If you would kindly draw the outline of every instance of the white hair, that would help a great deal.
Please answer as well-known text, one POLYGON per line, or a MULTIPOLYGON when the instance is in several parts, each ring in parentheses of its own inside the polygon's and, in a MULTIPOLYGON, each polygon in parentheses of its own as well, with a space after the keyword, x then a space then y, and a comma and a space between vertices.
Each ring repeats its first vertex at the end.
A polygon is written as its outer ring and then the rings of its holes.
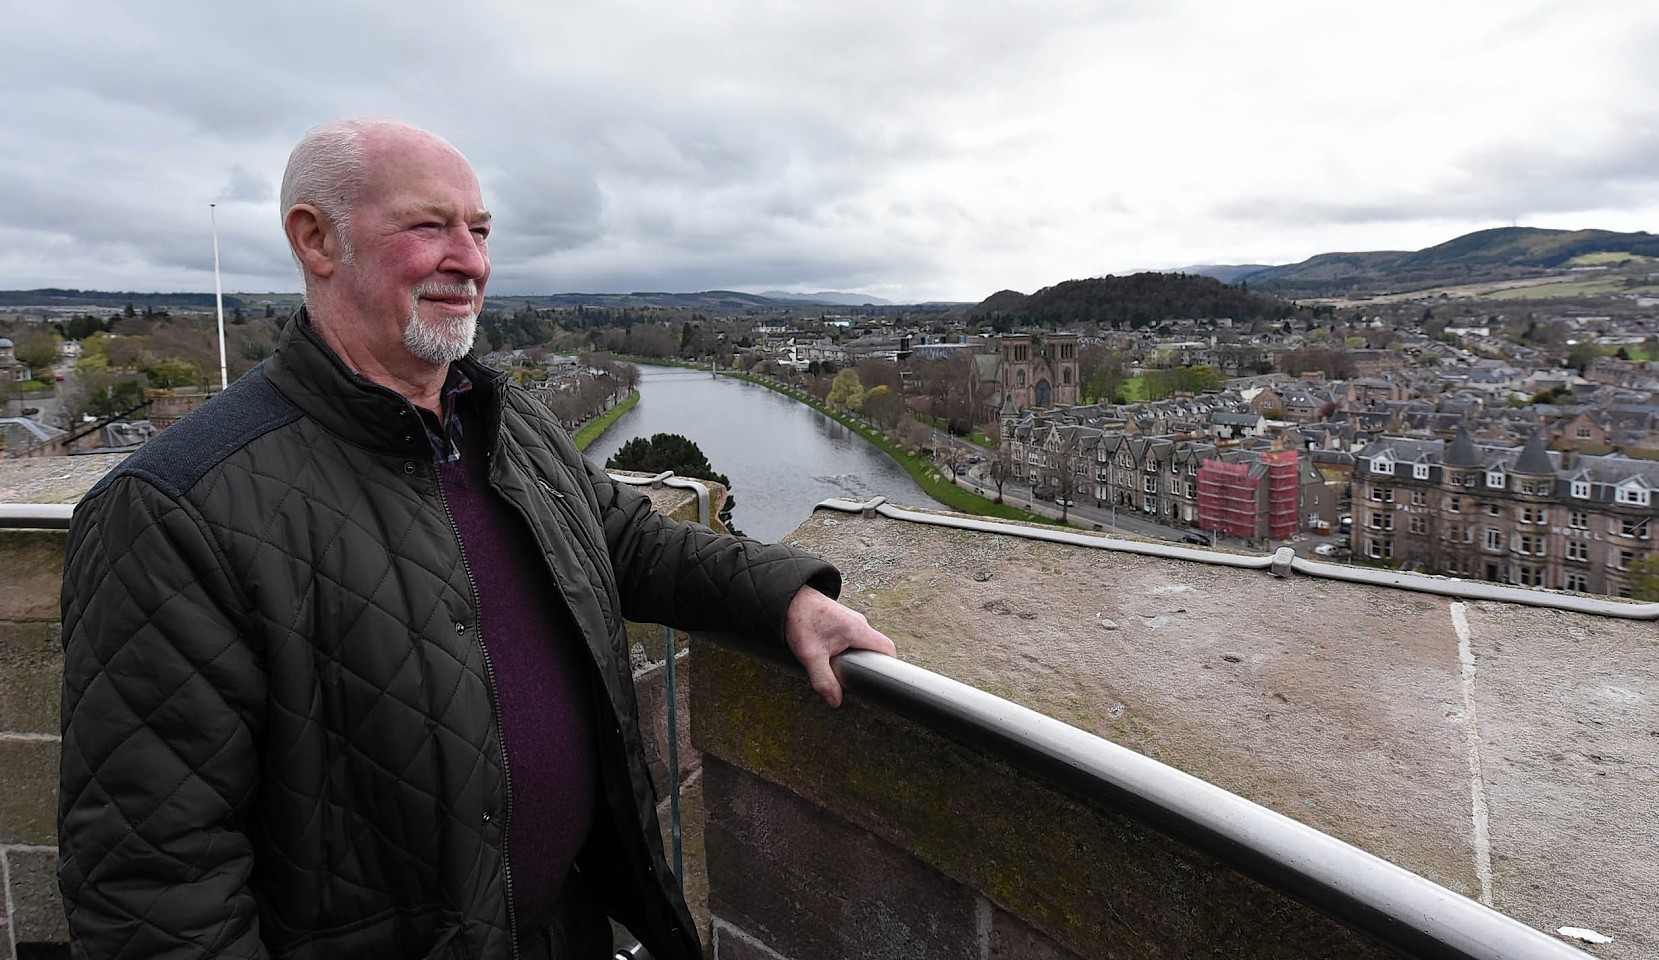
POLYGON ((313 128, 303 135, 291 152, 283 178, 279 201, 281 215, 285 223, 288 212, 299 204, 311 204, 321 210, 335 228, 341 248, 342 259, 349 264, 354 256, 350 232, 352 208, 368 180, 364 134, 374 129, 409 125, 388 118, 360 117, 332 121, 313 128))

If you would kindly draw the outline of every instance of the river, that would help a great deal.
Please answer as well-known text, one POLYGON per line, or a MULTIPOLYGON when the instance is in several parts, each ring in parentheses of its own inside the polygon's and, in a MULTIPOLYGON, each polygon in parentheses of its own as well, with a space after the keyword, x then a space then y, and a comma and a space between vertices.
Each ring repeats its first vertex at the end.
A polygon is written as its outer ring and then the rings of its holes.
POLYGON ((778 541, 806 521, 818 502, 835 497, 863 500, 882 495, 900 504, 937 507, 904 470, 878 448, 834 420, 779 393, 743 381, 685 368, 640 365, 640 401, 585 452, 601 465, 630 439, 664 433, 679 434, 696 442, 714 469, 730 478, 735 504, 732 523, 744 534, 765 541, 778 541))

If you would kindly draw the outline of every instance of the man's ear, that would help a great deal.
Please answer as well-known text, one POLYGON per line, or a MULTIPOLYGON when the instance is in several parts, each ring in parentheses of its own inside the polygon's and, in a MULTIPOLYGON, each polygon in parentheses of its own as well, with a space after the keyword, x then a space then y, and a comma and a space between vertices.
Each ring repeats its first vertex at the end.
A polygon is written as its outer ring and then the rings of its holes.
POLYGON ((307 274, 325 279, 334 272, 340 257, 339 239, 334 225, 321 209, 311 204, 302 203, 290 208, 284 219, 284 226, 291 249, 307 274))

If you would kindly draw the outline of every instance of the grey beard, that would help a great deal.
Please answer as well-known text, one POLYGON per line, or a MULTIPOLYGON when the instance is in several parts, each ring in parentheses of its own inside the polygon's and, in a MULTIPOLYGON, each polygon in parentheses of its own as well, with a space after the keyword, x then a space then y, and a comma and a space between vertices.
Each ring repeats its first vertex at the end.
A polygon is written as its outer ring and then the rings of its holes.
POLYGON ((475 312, 453 320, 430 322, 421 317, 418 310, 418 300, 425 295, 475 295, 476 287, 471 283, 454 285, 429 284, 418 287, 414 294, 409 321, 404 328, 403 342, 407 350, 416 358, 435 365, 442 365, 460 360, 470 352, 476 333, 477 317, 475 312))

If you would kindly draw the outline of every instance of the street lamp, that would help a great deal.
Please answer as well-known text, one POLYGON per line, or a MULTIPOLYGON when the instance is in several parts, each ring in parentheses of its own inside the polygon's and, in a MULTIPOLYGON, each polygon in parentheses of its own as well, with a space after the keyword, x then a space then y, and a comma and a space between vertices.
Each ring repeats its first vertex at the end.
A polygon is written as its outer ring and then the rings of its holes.
POLYGON ((218 328, 219 354, 221 373, 221 392, 228 388, 228 378, 227 374, 222 287, 220 275, 219 249, 216 226, 216 204, 210 202, 210 220, 212 228, 218 328))

